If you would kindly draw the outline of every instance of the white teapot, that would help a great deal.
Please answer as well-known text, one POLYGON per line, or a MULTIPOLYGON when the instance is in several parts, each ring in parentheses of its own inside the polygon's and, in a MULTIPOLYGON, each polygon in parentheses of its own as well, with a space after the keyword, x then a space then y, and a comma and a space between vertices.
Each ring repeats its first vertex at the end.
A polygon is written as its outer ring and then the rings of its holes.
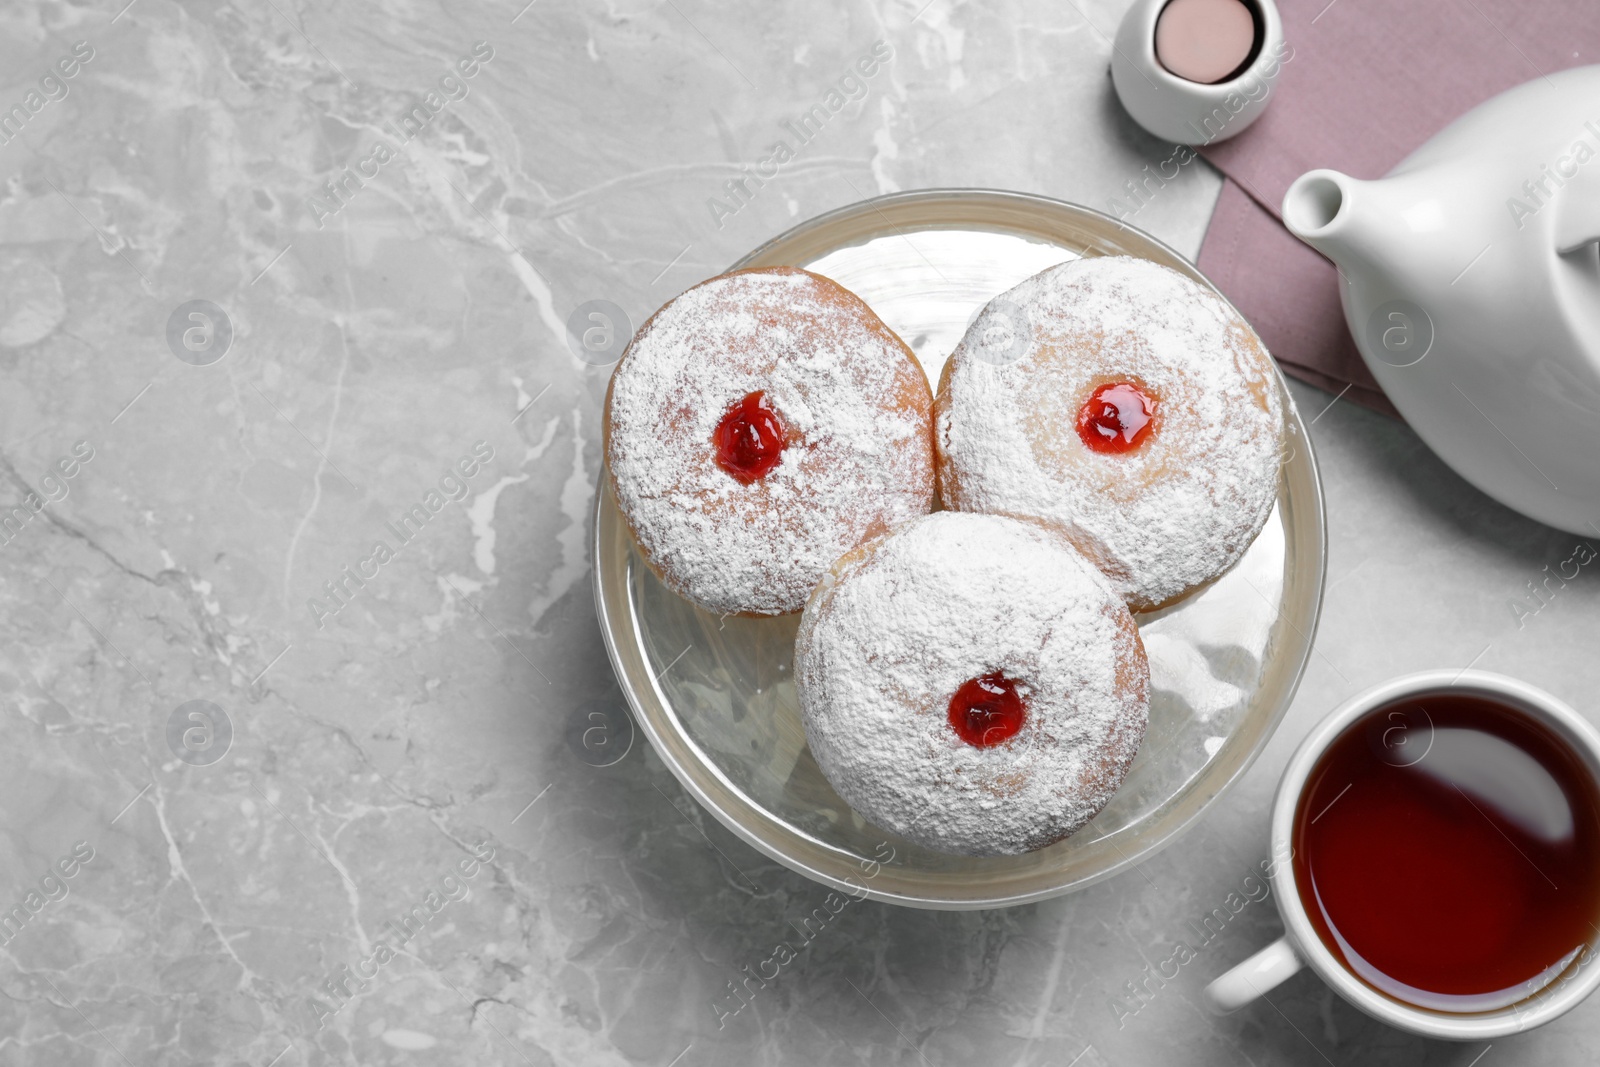
POLYGON ((1540 78, 1497 96, 1456 120, 1378 181, 1360 181, 1331 170, 1313 170, 1299 177, 1286 192, 1282 214, 1288 230, 1339 266, 1342 307, 1358 347, 1380 385, 1423 440, 1463 477, 1507 506, 1547 524, 1574 532, 1600 534, 1600 147, 1600 66, 1586 66, 1540 78))

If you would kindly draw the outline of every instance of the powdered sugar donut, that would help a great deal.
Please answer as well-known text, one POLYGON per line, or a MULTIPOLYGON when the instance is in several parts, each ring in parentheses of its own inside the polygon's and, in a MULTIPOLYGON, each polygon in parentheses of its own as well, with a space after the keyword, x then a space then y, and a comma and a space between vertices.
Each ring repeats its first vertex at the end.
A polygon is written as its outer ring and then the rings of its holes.
POLYGON ((795 651, 795 678, 811 753, 840 796, 871 822, 931 849, 966 855, 1017 854, 1050 845, 1081 827, 1112 798, 1138 750, 1147 723, 1149 675, 1145 652, 1131 614, 1104 577, 1053 526, 1004 517, 940 511, 897 529, 843 557, 820 583, 802 617, 795 651))
POLYGON ((859 298, 827 278, 791 267, 733 271, 695 286, 662 307, 635 335, 613 375, 606 399, 605 452, 618 504, 647 562, 670 588, 711 612, 774 615, 800 611, 820 576, 839 555, 900 522, 928 513, 935 502, 930 387, 912 352, 859 298))
POLYGON ((1172 269, 1134 257, 1079 259, 1047 269, 998 297, 977 320, 944 368, 936 409, 942 499, 949 508, 1035 517, 1060 523, 1137 611, 1162 606, 1221 574, 1238 560, 1265 524, 1276 498, 1283 429, 1282 403, 1270 357, 1248 324, 1218 295, 1172 269), (1000 318, 1014 331, 995 330, 1000 318))

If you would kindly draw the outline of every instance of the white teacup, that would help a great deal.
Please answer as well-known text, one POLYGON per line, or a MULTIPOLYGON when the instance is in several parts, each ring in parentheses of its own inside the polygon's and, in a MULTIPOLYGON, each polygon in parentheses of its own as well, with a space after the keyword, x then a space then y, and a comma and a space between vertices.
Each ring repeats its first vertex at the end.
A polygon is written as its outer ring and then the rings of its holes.
POLYGON ((1396 1000, 1364 982, 1325 946, 1303 905, 1291 857, 1295 812, 1307 779, 1324 751, 1348 726, 1372 710, 1404 698, 1439 692, 1484 697, 1523 711, 1553 731, 1600 784, 1600 733, 1568 705, 1535 687, 1513 678, 1485 672, 1440 670, 1398 677, 1349 699, 1316 727, 1292 757, 1280 782, 1273 806, 1271 825, 1271 879, 1286 934, 1212 982, 1204 991, 1208 1003, 1216 1012, 1230 1012, 1250 1003, 1308 965, 1332 988, 1362 1011, 1392 1026, 1429 1037, 1460 1040, 1490 1039, 1523 1031, 1555 1019, 1575 1006, 1600 984, 1600 967, 1592 966, 1600 949, 1600 935, 1583 947, 1560 974, 1519 1001, 1494 1010, 1466 1013, 1433 1010, 1396 1000))

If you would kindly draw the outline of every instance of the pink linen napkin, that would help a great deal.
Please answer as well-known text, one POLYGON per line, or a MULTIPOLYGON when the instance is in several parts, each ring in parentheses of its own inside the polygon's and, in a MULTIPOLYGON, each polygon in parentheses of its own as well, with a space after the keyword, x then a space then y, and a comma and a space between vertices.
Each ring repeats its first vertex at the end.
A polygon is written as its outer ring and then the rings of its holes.
POLYGON ((1291 56, 1282 68, 1269 105, 1256 124, 1235 139, 1204 148, 1201 152, 1228 177, 1200 252, 1198 267, 1241 309, 1287 372, 1314 384, 1372 408, 1396 414, 1355 351, 1342 315, 1333 265, 1285 231, 1279 217, 1282 196, 1296 176, 1316 167, 1332 167, 1359 179, 1379 178, 1454 118, 1499 92, 1554 71, 1600 61, 1600 2, 1586 0, 1278 0, 1291 56))

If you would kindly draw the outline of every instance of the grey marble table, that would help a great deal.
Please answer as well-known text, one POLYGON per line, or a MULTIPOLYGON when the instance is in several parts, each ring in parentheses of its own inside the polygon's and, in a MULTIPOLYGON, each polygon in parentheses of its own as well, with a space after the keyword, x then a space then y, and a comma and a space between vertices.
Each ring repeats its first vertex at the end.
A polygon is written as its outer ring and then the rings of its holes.
MULTIPOLYGON (((564 324, 588 300, 612 301, 633 320, 797 220, 879 192, 930 186, 1002 186, 1104 206, 1139 169, 1171 151, 1133 128, 1114 103, 1105 68, 1122 1, 822 0, 760 7, 723 0, 400 2, 306 6, 287 0, 101 0, 0 7, 0 493, 0 709, 0 1063, 21 1065, 784 1064, 1573 1064, 1593 1062, 1600 1003, 1490 1048, 1424 1042, 1367 1021, 1307 974, 1225 1020, 1201 1010, 1201 986, 1280 931, 1271 902, 1250 902, 1170 981, 1150 970, 1265 857, 1265 809, 1282 763, 1310 725, 1342 698, 1395 672, 1470 663, 1523 675, 1589 711, 1600 685, 1600 583, 1587 569, 1539 601, 1529 587, 1573 554, 1575 538, 1522 521, 1463 484, 1398 424, 1297 385, 1326 477, 1330 548, 1326 606, 1312 663, 1286 722, 1250 772, 1195 830, 1142 867, 1072 897, 1004 911, 950 915, 854 904, 737 1014, 727 993, 823 892, 753 851, 700 811, 642 742, 607 767, 573 739, 618 697, 594 619, 587 548, 606 370, 573 357, 564 324), (847 99, 803 140, 790 125, 833 92, 847 99), (876 47, 873 76, 844 79, 876 47)), ((1193 255, 1219 185, 1198 162, 1142 209, 1136 223, 1193 255)))

